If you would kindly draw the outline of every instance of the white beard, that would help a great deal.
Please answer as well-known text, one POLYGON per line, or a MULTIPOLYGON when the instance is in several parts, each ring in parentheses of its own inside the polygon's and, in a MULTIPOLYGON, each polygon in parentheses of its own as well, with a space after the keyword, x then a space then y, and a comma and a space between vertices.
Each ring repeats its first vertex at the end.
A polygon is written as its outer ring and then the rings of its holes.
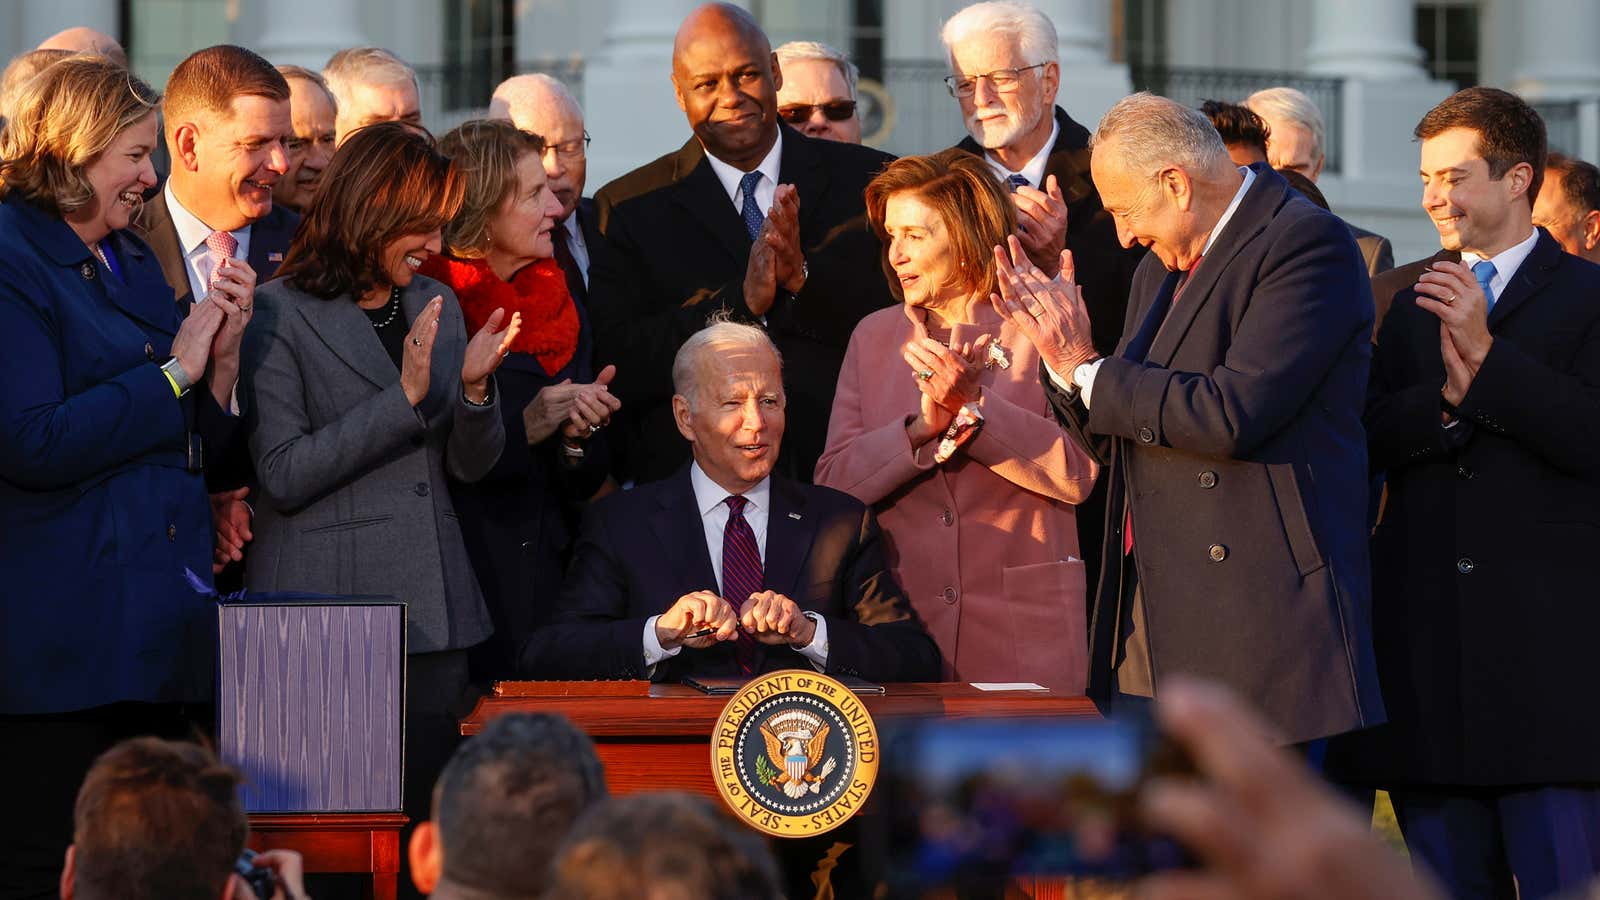
POLYGON ((975 109, 972 115, 967 117, 965 124, 969 133, 977 143, 985 149, 996 150, 1009 146, 1014 143, 1035 126, 1038 121, 1037 117, 1031 122, 1021 121, 1007 113, 1004 117, 991 119, 986 122, 979 121, 978 115, 989 110, 975 109))

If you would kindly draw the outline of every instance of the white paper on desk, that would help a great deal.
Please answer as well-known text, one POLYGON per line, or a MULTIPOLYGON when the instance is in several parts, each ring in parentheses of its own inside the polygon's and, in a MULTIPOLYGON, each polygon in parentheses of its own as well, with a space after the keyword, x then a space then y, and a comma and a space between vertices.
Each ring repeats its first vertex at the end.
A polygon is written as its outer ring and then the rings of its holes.
POLYGON ((1048 689, 1036 683, 1026 682, 985 683, 974 682, 969 684, 978 690, 999 692, 1008 691, 1044 691, 1048 689))

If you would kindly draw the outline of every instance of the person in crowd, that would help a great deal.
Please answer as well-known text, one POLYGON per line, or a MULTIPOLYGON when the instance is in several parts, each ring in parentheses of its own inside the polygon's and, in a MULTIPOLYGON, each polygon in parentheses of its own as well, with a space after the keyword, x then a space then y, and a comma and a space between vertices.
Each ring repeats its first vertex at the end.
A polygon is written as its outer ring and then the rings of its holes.
POLYGON ((1331 775, 1388 789, 1412 857, 1427 862, 1455 897, 1542 897, 1583 886, 1600 868, 1600 722, 1576 711, 1564 686, 1590 683, 1600 672, 1589 641, 1600 619, 1587 599, 1589 537, 1600 524, 1600 483, 1592 453, 1600 428, 1600 268, 1570 254, 1531 221, 1533 198, 1540 194, 1547 135, 1539 114, 1510 92, 1478 87, 1458 92, 1435 106, 1418 124, 1423 207, 1439 232, 1442 252, 1382 276, 1373 288, 1391 299, 1375 353, 1365 415, 1371 469, 1387 474, 1388 506, 1373 538, 1376 647, 1389 725, 1334 742, 1328 750, 1331 775))
POLYGON ((569 292, 581 304, 587 307, 591 249, 602 245, 595 200, 584 196, 589 136, 585 128, 582 107, 562 83, 551 76, 537 73, 514 76, 499 84, 490 103, 489 117, 508 119, 520 129, 540 136, 544 141, 543 164, 549 188, 561 205, 556 228, 550 232, 555 259, 566 276, 569 292))
MULTIPOLYGON (((1268 126, 1268 161, 1273 168, 1294 170, 1316 184, 1325 164, 1325 124, 1320 110, 1306 94, 1294 88, 1284 86, 1264 89, 1253 94, 1242 104, 1258 115, 1268 126)), ((1357 241, 1371 277, 1394 267, 1392 243, 1387 238, 1346 222, 1357 241)))
POLYGON ((1371 352, 1372 300, 1359 250, 1341 221, 1307 201, 1269 168, 1234 166, 1218 133, 1200 112, 1146 92, 1118 102, 1098 124, 1092 175, 1125 243, 1150 246, 1130 298, 1127 335, 1112 357, 1098 354, 1069 253, 1053 281, 1030 264, 1019 242, 995 253, 1001 269, 999 307, 1043 357, 1045 390, 1064 428, 1110 473, 1103 572, 1091 626, 1089 695, 1112 708, 1141 706, 1171 674, 1194 674, 1224 682, 1262 709, 1287 742, 1305 743, 1383 721, 1372 647, 1362 400, 1371 352))
POLYGON ((414 830, 409 847, 412 877, 418 889, 435 900, 519 900, 540 895, 545 886, 545 874, 554 853, 580 816, 608 796, 604 771, 589 737, 562 716, 542 713, 501 715, 456 749, 434 788, 433 816, 414 830))
POLYGON ((767 38, 747 11, 728 3, 701 5, 686 18, 676 36, 671 80, 694 135, 683 147, 607 184, 596 198, 607 246, 592 262, 590 288, 598 361, 623 364, 612 390, 622 399, 628 438, 618 470, 640 482, 666 478, 681 469, 689 453, 674 424, 670 371, 677 348, 716 312, 726 310, 742 322, 763 322, 789 363, 785 375, 795 427, 778 471, 808 482, 823 444, 839 367, 852 330, 863 315, 893 303, 878 267, 879 245, 864 224, 862 190, 890 157, 870 148, 806 137, 778 120, 778 69, 767 38))
POLYGON ((9 345, 0 360, 0 577, 0 738, 19 773, 9 796, 21 811, 0 824, 0 897, 32 897, 52 890, 70 834, 71 797, 94 756, 130 733, 182 733, 188 726, 183 704, 209 702, 213 681, 214 607, 185 580, 185 569, 209 585, 213 538, 197 432, 225 441, 232 420, 222 413, 235 385, 217 372, 236 368, 243 322, 253 305, 254 275, 240 264, 182 320, 152 250, 129 228, 143 191, 155 184, 149 155, 158 141, 155 91, 104 57, 86 55, 58 61, 24 85, 14 107, 15 121, 0 137, 0 327, 9 345))
MULTIPOLYGON (((1055 103, 1060 82, 1056 28, 1048 16, 1024 1, 998 0, 966 6, 944 24, 941 35, 952 74, 945 81, 958 104, 968 133, 955 147, 983 159, 1008 188, 1017 209, 1018 236, 1036 266, 1054 273, 1063 248, 1071 250, 1078 262, 1077 277, 1090 313, 1095 345, 1101 353, 1112 353, 1120 339, 1133 274, 1145 249, 1140 245, 1124 248, 1091 178, 1089 132, 1055 103)), ((1077 536, 1086 562, 1086 583, 1097 584, 1106 496, 1103 482, 1077 509, 1077 536)))
POLYGON ((21 54, 11 60, 0 75, 0 129, 4 129, 5 121, 11 116, 10 109, 16 96, 25 82, 53 63, 71 55, 69 51, 49 49, 40 50, 36 49, 21 54))
POLYGON ((343 144, 353 131, 365 126, 386 121, 398 121, 418 131, 425 131, 422 121, 419 84, 413 67, 389 51, 376 47, 356 47, 337 51, 324 66, 322 74, 335 100, 335 120, 336 144, 343 144))
POLYGON ((1015 210, 1006 191, 983 162, 957 150, 931 156, 901 158, 867 187, 868 218, 886 248, 883 269, 905 305, 872 313, 855 330, 844 364, 816 483, 847 492, 872 507, 883 527, 889 565, 943 651, 946 681, 1034 682, 1075 694, 1083 693, 1086 668, 1085 581, 1072 506, 1089 495, 1098 466, 1058 428, 1038 382, 1038 358, 1032 346, 988 302, 998 287, 993 249, 1015 231, 1015 210))
POLYGON ((752 830, 714 808, 710 801, 689 794, 664 792, 613 798, 597 805, 578 822, 552 864, 548 886, 542 896, 548 900, 632 900, 643 897, 692 897, 707 900, 779 900, 784 896, 777 866, 767 846, 752 830))
MULTIPOLYGON (((249 824, 238 795, 241 774, 200 745, 138 737, 118 744, 96 759, 76 796, 72 847, 68 847, 59 880, 60 900, 247 900, 257 895, 234 870, 248 836, 249 824)), ((274 850, 255 854, 251 863, 272 873, 273 900, 309 900, 303 885, 303 860, 295 850, 274 850)))
POLYGON ((790 41, 775 49, 782 81, 777 96, 779 116, 792 127, 809 137, 859 144, 862 137, 862 124, 859 116, 857 92, 859 69, 844 53, 826 44, 813 41, 790 41))
POLYGON ((128 60, 125 50, 117 40, 109 35, 88 27, 78 26, 65 29, 47 38, 35 49, 64 51, 68 53, 96 53, 104 56, 123 68, 127 68, 128 60))
POLYGON ((465 547, 447 481, 474 482, 492 471, 506 438, 492 375, 518 336, 521 314, 497 308, 470 338, 460 304, 449 288, 416 272, 441 246, 441 230, 460 210, 467 179, 436 147, 432 139, 398 122, 362 128, 337 150, 276 280, 258 293, 258 316, 246 337, 243 403, 251 426, 250 447, 261 490, 245 581, 248 590, 395 596, 407 603, 405 810, 414 823, 426 820, 430 784, 459 739, 457 724, 469 707, 467 649, 488 637, 492 625, 465 547))
MULTIPOLYGON (((273 205, 273 190, 288 168, 283 139, 290 132, 289 91, 284 79, 263 57, 239 46, 219 45, 200 50, 180 62, 168 80, 163 109, 167 149, 174 164, 161 192, 142 206, 134 226, 150 246, 178 300, 179 316, 184 316, 211 291, 215 282, 245 262, 262 283, 272 278, 283 258, 298 222, 297 214, 273 205)), ((224 572, 225 565, 241 562, 251 533, 251 516, 247 501, 253 479, 246 445, 238 440, 229 445, 208 447, 207 479, 217 534, 213 567, 223 590, 238 589, 243 573, 241 565, 224 572)), ((237 379, 237 358, 216 363, 208 377, 237 379)), ((247 326, 253 313, 247 309, 240 327, 247 326)))
POLYGON ((1593 263, 1600 263, 1600 170, 1594 164, 1551 151, 1548 155, 1542 188, 1534 202, 1532 217, 1533 224, 1546 230, 1567 252, 1593 263))
POLYGON ((1141 793, 1141 812, 1149 827, 1182 841, 1197 858, 1195 868, 1150 876, 1135 886, 1135 896, 1152 900, 1191 900, 1198 897, 1267 900, 1306 896, 1328 900, 1445 900, 1445 895, 1426 871, 1414 868, 1371 829, 1370 816, 1359 812, 1308 769, 1302 759, 1273 745, 1273 728, 1224 687, 1176 676, 1166 683, 1154 710, 1162 730, 1187 751, 1201 777, 1197 779, 1166 778, 1150 782, 1141 793))
POLYGON ((300 213, 308 206, 335 148, 335 100, 322 75, 300 66, 284 65, 276 67, 288 84, 292 134, 284 141, 287 158, 286 170, 275 186, 273 196, 275 205, 300 213))
POLYGON ((464 203, 442 232, 445 253, 428 257, 419 272, 444 284, 456 295, 469 330, 476 330, 498 309, 520 313, 523 328, 498 372, 499 404, 508 446, 493 469, 474 484, 452 486, 463 536, 495 628, 492 637, 472 651, 476 680, 511 677, 518 647, 537 627, 547 623, 566 566, 580 506, 603 487, 609 463, 600 429, 620 404, 606 389, 615 368, 595 373, 586 310, 569 294, 566 278, 552 257, 551 235, 560 208, 541 163, 543 140, 503 120, 470 120, 447 134, 439 145, 465 178, 464 203))
POLYGON ((877 521, 862 503, 840 492, 772 474, 786 433, 786 399, 779 353, 766 333, 755 326, 720 319, 686 340, 673 362, 673 410, 680 435, 690 444, 693 460, 671 478, 619 492, 588 508, 564 591, 557 624, 537 632, 523 648, 522 668, 534 677, 675 679, 687 675, 731 676, 800 667, 877 681, 933 681, 940 675, 939 652, 888 570, 877 521))
POLYGON ((1199 108, 1221 135, 1231 160, 1239 167, 1268 162, 1267 147, 1270 132, 1264 121, 1247 107, 1215 100, 1204 100, 1199 108))

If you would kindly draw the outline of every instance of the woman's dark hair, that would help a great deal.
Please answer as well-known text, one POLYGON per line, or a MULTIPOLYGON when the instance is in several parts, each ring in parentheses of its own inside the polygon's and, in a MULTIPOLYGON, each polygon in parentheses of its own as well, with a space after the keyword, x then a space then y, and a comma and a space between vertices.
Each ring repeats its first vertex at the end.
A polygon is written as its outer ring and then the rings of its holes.
POLYGON ((350 134, 334 155, 312 199, 278 274, 299 290, 328 300, 345 295, 357 300, 367 292, 390 283, 382 252, 393 241, 401 236, 436 232, 458 212, 463 200, 465 180, 450 159, 438 152, 433 138, 399 122, 385 122, 359 129, 350 134))

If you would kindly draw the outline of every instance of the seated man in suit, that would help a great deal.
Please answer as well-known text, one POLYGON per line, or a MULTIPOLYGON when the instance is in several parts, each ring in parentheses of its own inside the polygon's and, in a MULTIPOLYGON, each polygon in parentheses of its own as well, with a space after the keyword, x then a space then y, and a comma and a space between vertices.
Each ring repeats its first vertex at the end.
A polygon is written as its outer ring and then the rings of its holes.
POLYGON ((878 681, 931 681, 940 678, 941 656, 888 569, 877 522, 860 502, 840 492, 771 475, 784 435, 786 418, 780 356, 765 332, 753 326, 719 320, 688 339, 674 359, 672 407, 678 430, 689 443, 694 461, 671 478, 613 495, 589 508, 553 626, 534 633, 522 650, 522 668, 533 677, 670 679, 692 674, 734 676, 798 667, 878 681))
MULTIPOLYGON (((133 226, 151 246, 178 301, 180 316, 187 316, 194 303, 204 299, 216 279, 235 277, 243 260, 260 285, 271 279, 282 261, 300 217, 273 202, 274 189, 289 167, 284 140, 293 133, 287 81, 270 63, 252 51, 234 45, 219 45, 200 50, 180 62, 168 79, 163 105, 166 143, 173 165, 163 190, 143 206, 133 226)), ((253 479, 244 440, 214 441, 206 448, 206 478, 218 530, 217 558, 212 566, 220 573, 226 563, 239 561, 249 534, 249 514, 244 498, 253 479)), ((223 376, 227 366, 237 370, 237 358, 217 360, 211 376, 223 376)), ((239 586, 237 567, 218 585, 225 591, 239 586)), ((203 438, 216 431, 201 425, 203 438)), ((248 309, 239 327, 249 324, 248 309)))
POLYGON ((542 159, 548 186, 563 207, 551 234, 556 259, 565 274, 569 290, 580 306, 587 307, 591 246, 600 244, 595 201, 583 196, 586 179, 588 137, 581 105, 559 80, 541 73, 517 75, 503 81, 495 90, 489 109, 489 118, 509 119, 517 128, 543 137, 546 146, 542 159))
POLYGON ((739 321, 763 324, 788 363, 784 375, 796 427, 777 471, 808 483, 822 449, 840 367, 854 326, 868 313, 893 303, 880 263, 881 247, 866 225, 863 191, 891 156, 863 146, 809 138, 779 121, 777 94, 783 79, 769 41, 747 10, 718 2, 698 8, 685 19, 675 40, 672 76, 676 97, 695 135, 681 148, 611 182, 595 196, 605 245, 593 258, 590 291, 597 364, 616 363, 620 371, 610 390, 622 401, 624 444, 619 450, 619 474, 641 482, 668 477, 687 460, 673 420, 670 374, 674 353, 687 337, 724 309, 739 321))

